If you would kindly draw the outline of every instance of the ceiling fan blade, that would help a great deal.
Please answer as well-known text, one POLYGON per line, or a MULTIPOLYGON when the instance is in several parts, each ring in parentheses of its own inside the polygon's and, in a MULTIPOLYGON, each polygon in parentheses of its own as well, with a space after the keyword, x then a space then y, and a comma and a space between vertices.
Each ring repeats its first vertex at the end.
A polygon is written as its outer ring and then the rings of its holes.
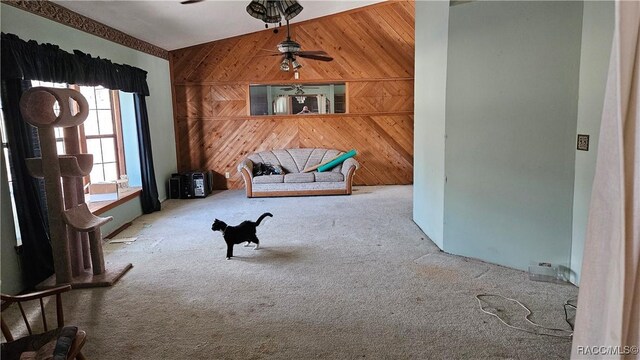
POLYGON ((276 56, 280 56, 283 54, 278 53, 276 54, 259 54, 252 57, 265 57, 276 56))
POLYGON ((280 51, 271 49, 270 49, 263 48, 259 50, 259 51, 263 51, 275 53, 280 53, 280 51))
POLYGON ((183 0, 185 1, 181 1, 180 4, 191 4, 201 2, 205 0, 183 0))
POLYGON ((315 50, 317 51, 298 51, 297 54, 300 55, 321 55, 328 56, 328 55, 325 51, 319 50, 315 50))
POLYGON ((333 58, 328 56, 324 56, 309 54, 298 54, 299 57, 305 58, 322 61, 327 61, 325 62, 332 61, 333 59, 333 58))

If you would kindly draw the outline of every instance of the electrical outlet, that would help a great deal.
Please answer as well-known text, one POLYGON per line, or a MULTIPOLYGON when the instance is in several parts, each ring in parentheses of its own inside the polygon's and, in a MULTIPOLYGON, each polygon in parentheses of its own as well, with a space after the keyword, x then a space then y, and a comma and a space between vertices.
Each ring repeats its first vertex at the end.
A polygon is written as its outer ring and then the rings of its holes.
POLYGON ((582 134, 578 134, 577 137, 577 148, 578 150, 587 151, 589 150, 589 135, 582 134))
POLYGON ((225 172, 225 178, 229 179, 230 177, 230 172, 225 172))

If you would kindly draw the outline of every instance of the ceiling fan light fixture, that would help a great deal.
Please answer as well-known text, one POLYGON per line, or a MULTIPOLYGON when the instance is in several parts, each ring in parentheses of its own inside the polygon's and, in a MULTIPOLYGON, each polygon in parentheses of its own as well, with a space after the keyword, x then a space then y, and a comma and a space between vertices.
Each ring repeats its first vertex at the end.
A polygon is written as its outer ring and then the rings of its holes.
POLYGON ((277 1, 269 0, 268 0, 266 6, 266 12, 265 16, 260 20, 262 20, 266 23, 272 23, 276 24, 280 22, 282 18, 280 13, 278 9, 277 1))
POLYGON ((293 53, 297 52, 301 49, 299 44, 293 41, 289 40, 284 40, 286 41, 281 42, 277 47, 280 52, 283 53, 293 53))
MULTIPOLYGON (((283 16, 286 20, 290 20, 299 14, 304 8, 295 0, 252 0, 246 8, 248 14, 255 18, 263 21, 268 24, 270 23, 275 24, 281 23, 283 16)), ((188 1, 203 1, 201 0, 185 0, 188 1)))
POLYGON ((286 20, 290 20, 299 14, 303 9, 303 7, 295 0, 281 0, 279 3, 281 10, 282 14, 286 20))
POLYGON ((284 59, 280 65, 280 70, 283 71, 287 72, 291 69, 290 68, 289 64, 288 59, 284 59))
POLYGON ((296 70, 302 67, 302 66, 295 58, 292 62, 292 64, 294 71, 298 71, 296 70))
POLYGON ((266 17, 267 13, 267 7, 266 9, 267 0, 252 0, 246 8, 247 13, 253 17, 257 19, 262 20, 266 17))

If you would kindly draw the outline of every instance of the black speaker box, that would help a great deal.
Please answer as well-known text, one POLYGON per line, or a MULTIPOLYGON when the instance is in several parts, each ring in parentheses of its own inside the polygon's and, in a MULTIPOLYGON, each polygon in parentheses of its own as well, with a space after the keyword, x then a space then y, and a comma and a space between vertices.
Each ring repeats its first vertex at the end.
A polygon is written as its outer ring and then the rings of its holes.
POLYGON ((170 193, 170 198, 181 199, 196 198, 194 197, 202 198, 207 196, 213 191, 213 172, 209 170, 207 171, 195 171, 184 173, 174 173, 170 179, 169 187, 170 193))
POLYGON ((181 176, 178 174, 172 174, 172 176, 169 183, 170 197, 172 199, 177 199, 181 198, 180 194, 181 184, 181 176))

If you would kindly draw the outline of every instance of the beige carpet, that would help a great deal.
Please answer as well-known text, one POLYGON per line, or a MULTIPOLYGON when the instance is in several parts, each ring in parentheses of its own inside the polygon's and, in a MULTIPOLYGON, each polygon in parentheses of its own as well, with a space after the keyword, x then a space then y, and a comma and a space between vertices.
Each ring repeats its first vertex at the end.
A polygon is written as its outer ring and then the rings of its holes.
MULTIPOLYGON (((480 311, 474 294, 493 293, 519 299, 533 310, 533 320, 549 326, 567 328, 562 305, 566 299, 577 297, 577 287, 529 281, 526 273, 439 252, 411 220, 412 186, 358 187, 352 196, 259 199, 246 199, 241 191, 219 192, 205 199, 168 201, 163 204, 163 211, 137 219, 133 226, 117 237, 138 237, 132 244, 109 244, 105 246, 108 262, 131 262, 135 267, 112 288, 75 290, 65 296, 67 321, 83 327, 89 335, 84 354, 91 359, 505 359, 546 359, 569 358, 571 341, 512 330, 480 311), (215 217, 234 225, 246 219, 254 220, 265 211, 273 213, 258 229, 262 250, 236 246, 234 259, 225 261, 225 245, 221 234, 209 230, 215 217)), ((526 326, 521 318, 526 312, 505 301, 492 298, 491 305, 517 326, 526 326)))

